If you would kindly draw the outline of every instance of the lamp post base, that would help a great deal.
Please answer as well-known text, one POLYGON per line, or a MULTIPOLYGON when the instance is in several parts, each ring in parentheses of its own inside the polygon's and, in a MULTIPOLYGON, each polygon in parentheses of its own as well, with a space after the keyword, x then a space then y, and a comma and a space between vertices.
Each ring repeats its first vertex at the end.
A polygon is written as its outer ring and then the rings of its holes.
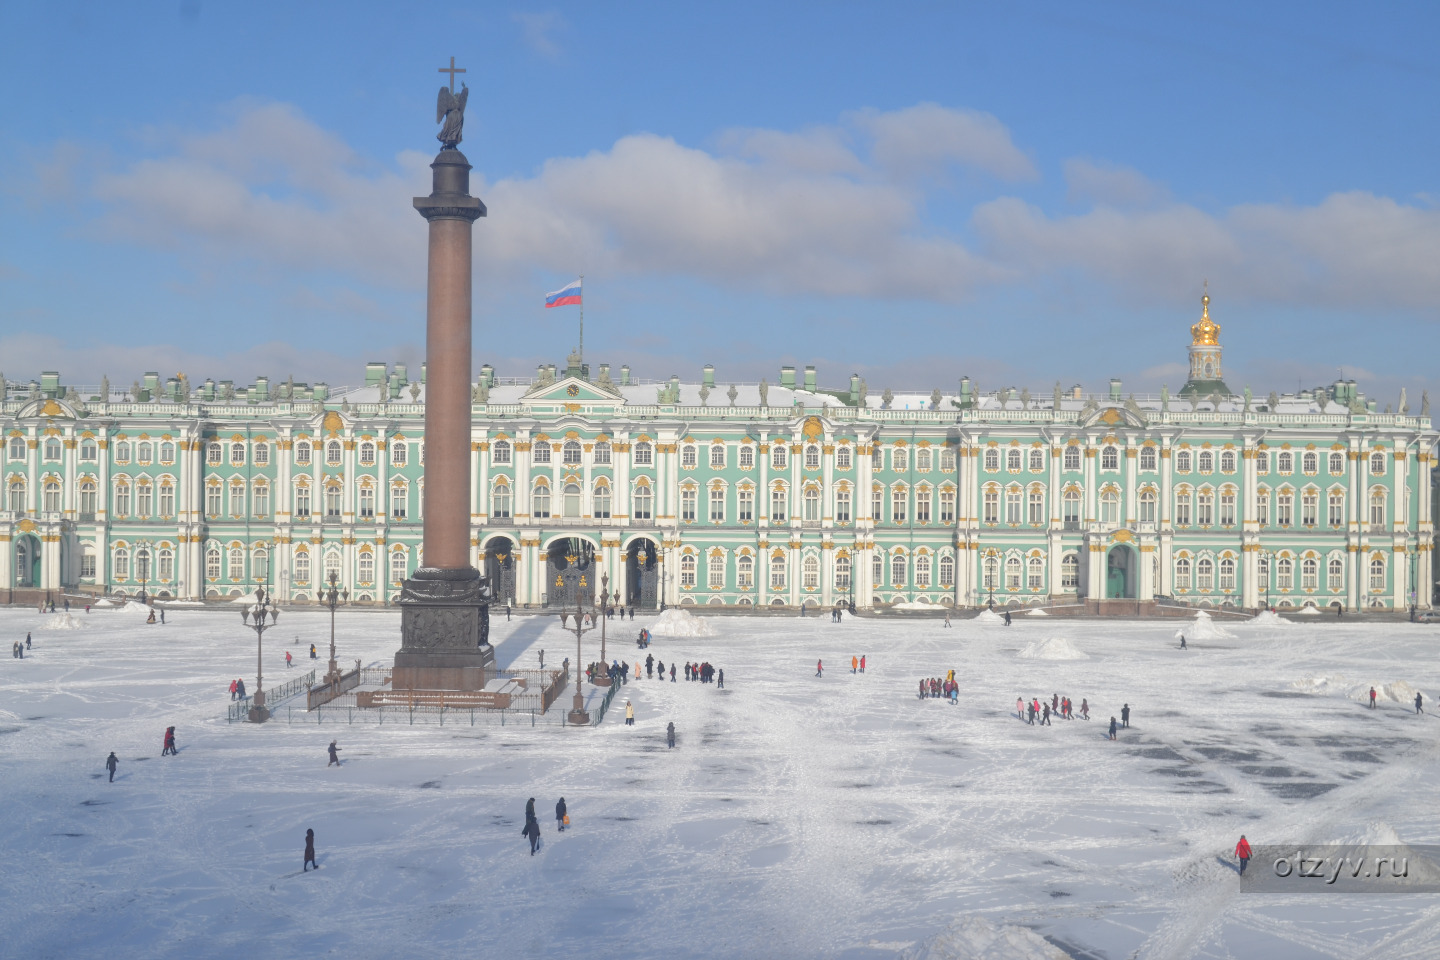
POLYGON ((582 709, 570 711, 567 715, 567 719, 570 725, 575 726, 588 726, 590 723, 590 717, 588 713, 582 709))
POLYGON ((261 705, 257 707, 252 707, 248 712, 248 722, 255 723, 262 723, 268 721, 271 715, 269 710, 261 705))

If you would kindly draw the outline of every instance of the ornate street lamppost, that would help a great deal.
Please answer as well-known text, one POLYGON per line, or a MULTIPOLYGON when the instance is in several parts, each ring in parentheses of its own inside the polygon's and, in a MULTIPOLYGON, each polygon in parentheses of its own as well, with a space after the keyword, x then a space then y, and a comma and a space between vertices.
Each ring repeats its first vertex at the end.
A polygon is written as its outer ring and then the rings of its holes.
MULTIPOLYGON (((601 579, 602 583, 600 619, 602 639, 602 662, 606 661, 606 622, 609 605, 608 582, 608 573, 602 573, 601 579)), ((577 594, 577 607, 580 600, 577 594)))
POLYGON ((325 676, 325 682, 332 685, 340 683, 340 672, 336 658, 335 639, 335 611, 342 597, 348 603, 348 589, 338 590, 338 574, 333 570, 329 572, 328 583, 328 590, 322 588, 319 592, 321 603, 329 608, 331 615, 331 627, 329 668, 325 676))
POLYGON ((583 667, 581 641, 582 634, 593 628, 593 624, 590 628, 584 627, 578 583, 583 574, 572 566, 562 571, 559 576, 566 587, 574 587, 576 599, 575 628, 577 651, 574 673, 576 690, 573 702, 573 709, 568 715, 569 724, 585 726, 590 723, 589 713, 584 709, 584 700, 582 688, 583 680, 583 667))
POLYGON ((262 586, 256 588, 256 604, 241 607, 242 621, 257 633, 257 667, 256 686, 252 707, 249 713, 248 721, 260 723, 268 720, 270 714, 266 708, 263 686, 263 633, 277 622, 279 611, 262 586))

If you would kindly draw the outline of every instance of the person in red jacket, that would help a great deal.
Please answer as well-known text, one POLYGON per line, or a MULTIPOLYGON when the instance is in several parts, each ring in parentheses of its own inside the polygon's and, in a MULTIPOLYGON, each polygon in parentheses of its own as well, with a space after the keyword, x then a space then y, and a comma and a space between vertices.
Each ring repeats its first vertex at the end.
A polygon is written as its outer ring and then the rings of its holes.
POLYGON ((1244 874, 1246 867, 1251 856, 1251 848, 1245 836, 1243 834, 1235 847, 1235 852, 1240 864, 1240 876, 1244 874))
POLYGON ((817 671, 816 676, 820 678, 823 674, 823 660, 817 660, 817 671))

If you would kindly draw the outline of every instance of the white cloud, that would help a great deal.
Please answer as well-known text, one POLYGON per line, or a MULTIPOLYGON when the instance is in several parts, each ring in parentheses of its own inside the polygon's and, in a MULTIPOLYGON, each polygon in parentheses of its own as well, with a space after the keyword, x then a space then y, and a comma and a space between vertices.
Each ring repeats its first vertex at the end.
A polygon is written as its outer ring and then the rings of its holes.
POLYGON ((527 45, 537 53, 551 59, 559 58, 560 48, 552 36, 554 32, 568 25, 563 16, 554 10, 536 13, 520 12, 512 13, 511 19, 521 27, 522 35, 527 45))
POLYGON ((892 112, 858 111, 848 118, 853 125, 869 133, 874 139, 872 155, 879 168, 903 177, 937 173, 956 163, 974 167, 1006 180, 1026 180, 1038 178, 1038 172, 1029 158, 1013 144, 1009 130, 993 115, 976 110, 947 108, 933 103, 920 104, 892 112))
POLYGON ((1090 201, 1102 205, 1121 207, 1138 207, 1151 205, 1167 198, 1168 191, 1133 168, 1096 163, 1083 158, 1071 158, 1064 161, 1063 170, 1067 186, 1067 197, 1071 202, 1090 201))

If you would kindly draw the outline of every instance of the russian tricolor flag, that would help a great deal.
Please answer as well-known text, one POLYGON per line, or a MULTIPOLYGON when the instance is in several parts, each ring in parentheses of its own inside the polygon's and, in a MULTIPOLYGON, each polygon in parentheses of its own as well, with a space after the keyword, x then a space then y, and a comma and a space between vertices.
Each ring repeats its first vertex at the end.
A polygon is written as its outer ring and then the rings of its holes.
POLYGON ((559 290, 547 294, 545 300, 545 307, 549 308, 570 305, 580 305, 582 301, 582 281, 578 279, 559 290))

